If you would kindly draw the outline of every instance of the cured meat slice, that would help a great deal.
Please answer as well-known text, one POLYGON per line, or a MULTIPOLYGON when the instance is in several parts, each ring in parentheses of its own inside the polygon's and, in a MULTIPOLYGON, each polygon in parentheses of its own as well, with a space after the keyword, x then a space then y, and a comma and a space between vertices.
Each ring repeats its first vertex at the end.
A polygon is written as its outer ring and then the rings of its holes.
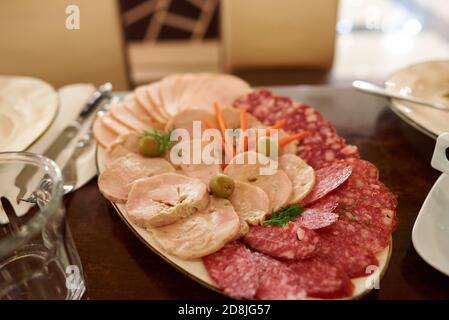
POLYGON ((293 270, 297 277, 300 287, 304 288, 308 296, 312 297, 328 299, 344 298, 352 295, 354 288, 354 286, 349 277, 337 267, 331 264, 316 258, 288 263, 289 268, 293 270))
POLYGON ((211 277, 226 294, 231 297, 238 299, 250 299, 254 298, 259 282, 259 278, 255 262, 249 249, 239 242, 235 241, 226 245, 218 251, 210 255, 203 257, 203 261, 207 271, 211 277))
POLYGON ((305 199, 301 200, 304 205, 312 203, 320 199, 330 192, 334 190, 342 184, 348 179, 352 172, 352 167, 345 163, 341 162, 337 162, 326 167, 320 169, 316 171, 316 184, 312 190, 305 199))
POLYGON ((308 166, 303 160, 295 155, 291 154, 283 154, 279 159, 279 166, 287 175, 292 182, 293 190, 292 194, 289 200, 289 204, 298 203, 308 195, 312 190, 315 184, 315 173, 312 167, 308 166))
POLYGON ((193 259, 203 257, 212 253, 220 249, 228 242, 234 239, 240 228, 240 221, 231 204, 228 200, 220 198, 211 197, 207 208, 175 223, 157 228, 151 228, 150 230, 158 244, 168 253, 184 259, 193 259))
POLYGON ((104 163, 106 167, 112 163, 117 159, 130 153, 139 153, 138 149, 140 134, 136 132, 130 132, 120 136, 106 148, 104 155, 104 163))
POLYGON ((271 256, 284 259, 292 260, 305 259, 313 256, 317 248, 319 241, 319 237, 314 231, 303 228, 294 222, 290 222, 283 227, 267 225, 269 226, 251 226, 249 231, 243 239, 244 243, 253 249, 271 256))
POLYGON ((261 224, 265 220, 265 216, 269 213, 270 205, 270 201, 266 193, 261 188, 244 182, 236 181, 234 190, 229 199, 233 205, 235 210, 241 219, 242 219, 249 224, 254 225, 261 224))
POLYGON ((136 88, 134 92, 135 92, 136 99, 139 104, 144 108, 155 121, 161 124, 165 124, 167 120, 165 117, 163 117, 159 111, 159 109, 150 98, 149 95, 149 89, 147 85, 143 85, 136 88))
POLYGON ((310 208, 305 210, 297 220, 298 224, 303 227, 308 229, 313 230, 324 228, 329 226, 335 223, 339 219, 339 215, 330 211, 326 210, 310 208))
POLYGON ((109 113, 107 113, 100 117, 100 118, 104 126, 118 135, 126 134, 127 132, 136 131, 132 129, 125 125, 119 121, 115 120, 109 113))
POLYGON ((175 89, 182 76, 181 74, 175 74, 164 77, 160 82, 159 91, 160 103, 164 112, 164 116, 168 117, 175 116, 178 112, 177 97, 175 91, 175 89))
POLYGON ((134 94, 130 94, 125 97, 122 101, 123 104, 127 110, 131 113, 138 119, 148 124, 152 127, 156 128, 160 130, 165 128, 164 127, 160 125, 162 124, 155 120, 143 106, 137 102, 134 94))
POLYGON ((166 120, 170 119, 170 115, 164 107, 162 103, 160 90, 161 88, 161 81, 157 81, 159 82, 154 82, 147 86, 149 100, 153 105, 157 112, 166 120))
POLYGON ((184 93, 179 101, 179 110, 183 110, 187 108, 199 108, 213 112, 213 105, 215 101, 222 106, 230 106, 238 97, 251 91, 250 86, 242 80, 234 76, 223 74, 209 74, 200 74, 196 83, 192 83, 184 93))
POLYGON ((192 108, 180 112, 176 115, 167 123, 166 130, 167 131, 171 129, 185 129, 189 134, 190 139, 201 139, 201 136, 195 137, 193 133, 194 131, 194 121, 201 121, 201 131, 199 131, 200 135, 206 128, 206 126, 203 121, 206 120, 210 122, 216 129, 217 127, 216 120, 214 115, 208 111, 201 109, 196 109, 192 108))
POLYGON ((256 263, 256 267, 258 271, 259 279, 259 283, 255 297, 256 299, 271 300, 298 300, 306 298, 306 292, 303 287, 299 284, 297 275, 293 270, 283 263, 273 258, 257 252, 253 252, 253 258, 256 263))
MULTIPOLYGON (((350 278, 354 278, 368 275, 369 267, 378 266, 378 262, 374 254, 346 238, 348 235, 342 233, 338 234, 326 231, 319 232, 320 239, 320 243, 317 251, 317 255, 320 259, 338 267, 346 273, 350 278)), ((333 225, 334 227, 337 223, 333 225)))
POLYGON ((323 117, 319 111, 314 109, 307 105, 297 103, 288 97, 274 96, 269 90, 258 90, 241 97, 234 102, 234 106, 238 108, 242 108, 249 111, 266 125, 271 125, 282 119, 286 119, 287 122, 284 128, 289 134, 306 130, 310 133, 309 136, 301 140, 297 150, 299 156, 315 169, 321 168, 338 159, 342 159, 359 158, 357 147, 346 144, 344 139, 338 136, 335 129, 330 122, 323 117))
MULTIPOLYGON (((222 115, 226 122, 227 128, 235 129, 239 129, 240 127, 240 110, 230 106, 229 106, 222 108, 222 115)), ((249 112, 247 116, 248 128, 264 128, 265 126, 251 114, 249 112)))
POLYGON ((104 147, 106 147, 110 145, 118 136, 114 131, 112 131, 106 127, 105 126, 102 122, 101 118, 97 117, 94 122, 93 127, 93 134, 97 142, 104 147))
POLYGON ((148 178, 140 179, 133 184, 129 193, 126 207, 129 218, 137 225, 144 228, 157 227, 167 225, 189 216, 204 209, 207 206, 208 200, 207 186, 199 180, 174 173, 161 173, 148 178))
POLYGON ((137 131, 141 131, 148 130, 152 129, 151 125, 142 121, 138 118, 137 118, 126 108, 124 104, 120 103, 113 105, 110 110, 112 117, 119 121, 123 123, 127 126, 137 131))
POLYGON ((137 179, 150 176, 161 173, 174 171, 174 168, 166 160, 159 158, 145 158, 136 154, 131 153, 119 158, 113 162, 99 175, 98 182, 99 189, 104 196, 111 201, 120 203, 124 203, 128 199, 128 195, 132 185, 137 179))
POLYGON ((265 191, 269 198, 271 206, 269 210, 273 211, 277 210, 287 204, 292 191, 292 183, 284 171, 275 169, 278 165, 276 161, 268 158, 261 154, 254 151, 250 151, 239 154, 231 160, 230 164, 225 168, 224 173, 230 176, 236 180, 251 184, 259 187, 265 191))

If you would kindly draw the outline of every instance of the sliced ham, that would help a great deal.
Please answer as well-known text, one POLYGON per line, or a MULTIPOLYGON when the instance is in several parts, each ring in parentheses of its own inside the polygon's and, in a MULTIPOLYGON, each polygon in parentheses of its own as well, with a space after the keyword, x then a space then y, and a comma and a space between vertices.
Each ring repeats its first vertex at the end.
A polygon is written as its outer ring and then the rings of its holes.
POLYGON ((125 97, 122 102, 127 110, 132 113, 135 117, 144 122, 150 125, 151 127, 156 128, 160 130, 164 129, 164 125, 163 125, 155 120, 143 106, 136 101, 135 94, 132 94, 125 97))
POLYGON ((159 114, 166 120, 167 120, 171 117, 170 116, 163 106, 160 94, 160 89, 161 81, 157 81, 159 82, 154 82, 146 86, 148 96, 150 101, 159 114))
POLYGON ((292 192, 292 183, 284 171, 275 169, 278 165, 276 161, 270 159, 259 153, 252 151, 239 154, 231 160, 230 164, 225 168, 224 173, 239 181, 245 182, 259 187, 266 192, 270 200, 270 211, 275 211, 287 204, 292 192))
POLYGON ((159 95, 161 104, 164 110, 167 115, 174 116, 178 113, 177 98, 178 98, 175 90, 178 84, 182 78, 182 74, 174 74, 164 78, 160 81, 159 90, 159 95))
POLYGON ((190 136, 190 139, 201 139, 201 137, 194 137, 193 130, 194 126, 192 121, 201 121, 201 129, 200 134, 207 128, 203 120, 208 120, 216 129, 217 127, 215 115, 210 112, 202 109, 187 109, 180 112, 173 117, 170 122, 167 123, 166 130, 167 131, 171 129, 183 129, 187 130, 190 136))
POLYGON ((105 197, 111 201, 121 203, 127 202, 128 194, 131 189, 133 183, 140 178, 149 177, 160 173, 171 172, 175 170, 171 164, 165 160, 160 158, 146 158, 136 154, 130 153, 123 157, 121 157, 111 163, 100 175, 98 179, 98 185, 101 192, 105 197))
POLYGON ((190 86, 185 91, 179 102, 178 110, 183 110, 187 108, 198 108, 207 110, 213 112, 213 103, 217 102, 222 106, 230 106, 239 97, 251 91, 250 86, 242 80, 234 76, 222 74, 200 74, 198 77, 197 83, 190 86))
POLYGON ((136 130, 134 130, 113 118, 109 113, 107 113, 100 117, 100 118, 104 126, 118 135, 124 134, 136 130))
POLYGON ((104 147, 106 147, 113 143, 113 142, 118 136, 115 132, 106 127, 102 122, 101 118, 97 117, 94 122, 93 127, 93 133, 94 137, 99 144, 104 147))
POLYGON ((159 111, 157 106, 153 103, 149 96, 147 85, 143 85, 136 88, 134 92, 135 92, 136 99, 138 103, 142 106, 155 121, 161 124, 165 125, 167 119, 161 115, 159 111))
POLYGON ((193 259, 203 257, 219 250, 228 242, 234 239, 239 230, 240 224, 239 217, 235 212, 230 202, 226 199, 211 197, 207 208, 175 223, 166 226, 150 229, 157 243, 168 253, 184 259, 193 259))
POLYGON ((137 131, 153 130, 153 129, 150 123, 143 121, 138 118, 131 112, 127 109, 123 103, 119 103, 112 106, 110 110, 112 117, 119 121, 123 123, 127 126, 137 131))
POLYGON ((312 167, 310 167, 307 163, 297 156, 293 154, 285 154, 279 157, 279 166, 287 175, 292 182, 293 190, 292 194, 289 200, 289 204, 299 203, 303 199, 310 193, 313 188, 315 184, 315 173, 312 167))
POLYGON ((126 207, 129 218, 137 225, 144 228, 158 227, 174 223, 181 219, 185 218, 204 209, 207 205, 208 201, 208 194, 206 185, 199 180, 174 173, 164 173, 136 181, 130 190, 126 207))
POLYGON ((241 219, 249 224, 254 225, 261 224, 265 220, 265 216, 270 212, 270 201, 267 194, 260 188, 254 185, 238 181, 235 181, 235 187, 233 192, 229 199, 233 205, 235 210, 241 219))
POLYGON ((124 134, 117 137, 114 142, 110 143, 110 144, 106 149, 104 155, 104 162, 106 167, 113 163, 117 159, 126 155, 130 153, 139 153, 138 149, 139 141, 141 134, 136 132, 130 132, 125 134, 124 134))

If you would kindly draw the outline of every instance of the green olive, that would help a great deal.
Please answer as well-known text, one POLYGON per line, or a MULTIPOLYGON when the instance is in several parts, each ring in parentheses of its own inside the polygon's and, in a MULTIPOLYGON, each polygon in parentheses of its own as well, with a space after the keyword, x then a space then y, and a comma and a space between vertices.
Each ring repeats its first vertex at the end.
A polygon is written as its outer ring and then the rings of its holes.
POLYGON ((223 198, 227 198, 231 195, 234 190, 235 184, 232 178, 224 174, 219 173, 211 177, 210 181, 209 182, 209 187, 213 195, 223 198))
POLYGON ((139 150, 140 154, 141 154, 148 157, 156 157, 161 156, 163 152, 160 147, 160 144, 154 137, 145 135, 139 139, 139 150))
POLYGON ((257 149, 258 153, 260 153, 268 157, 272 158, 277 157, 279 151, 278 144, 272 139, 268 137, 261 137, 258 141, 257 145, 257 149))

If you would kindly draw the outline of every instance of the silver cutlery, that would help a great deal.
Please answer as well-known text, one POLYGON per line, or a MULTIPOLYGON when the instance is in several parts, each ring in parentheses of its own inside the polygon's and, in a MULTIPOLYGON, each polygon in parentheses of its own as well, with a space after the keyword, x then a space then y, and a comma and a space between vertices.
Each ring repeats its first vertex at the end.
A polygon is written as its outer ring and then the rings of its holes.
POLYGON ((422 105, 423 106, 435 109, 442 111, 449 112, 449 106, 446 106, 445 104, 433 102, 413 96, 405 94, 396 93, 389 91, 385 88, 369 82, 357 80, 352 83, 352 86, 356 89, 362 92, 375 95, 398 99, 422 105))
MULTIPOLYGON (((105 83, 98 88, 89 98, 84 107, 75 120, 62 130, 58 137, 46 150, 43 155, 51 159, 55 160, 58 156, 67 146, 70 142, 78 133, 81 127, 89 117, 98 107, 104 99, 110 99, 110 93, 112 90, 112 83, 105 83)), ((37 171, 32 168, 28 167, 21 171, 15 180, 15 186, 25 185, 37 171)), ((23 200, 23 198, 27 190, 23 187, 18 194, 16 200, 18 203, 23 200)))

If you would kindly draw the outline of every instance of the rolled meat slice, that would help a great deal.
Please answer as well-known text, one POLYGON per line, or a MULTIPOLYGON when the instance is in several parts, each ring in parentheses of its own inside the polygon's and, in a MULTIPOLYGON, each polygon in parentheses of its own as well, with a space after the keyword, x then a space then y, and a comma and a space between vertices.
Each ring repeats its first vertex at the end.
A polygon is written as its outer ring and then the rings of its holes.
POLYGON ((292 182, 293 190, 292 194, 289 200, 289 204, 299 203, 303 199, 310 193, 313 188, 315 184, 315 173, 312 167, 306 164, 307 163, 297 156, 293 154, 285 154, 279 157, 279 166, 287 175, 292 182))
POLYGON ((110 144, 106 149, 104 155, 104 162, 106 167, 113 163, 117 159, 126 155, 132 153, 138 154, 139 152, 138 147, 141 134, 136 132, 130 132, 125 134, 124 134, 117 137, 114 142, 110 143, 110 144))
POLYGON ((199 180, 174 173, 163 173, 154 176, 136 181, 130 190, 126 207, 129 218, 137 225, 144 228, 158 227, 174 223, 181 219, 185 218, 204 209, 208 203, 208 194, 206 185, 199 180))
POLYGON ((251 225, 256 225, 260 224, 265 220, 265 216, 270 212, 270 201, 267 194, 260 188, 254 185, 253 185, 239 181, 235 181, 235 188, 229 199, 233 205, 235 210, 241 219, 251 225))
POLYGON ((240 228, 240 221, 231 204, 228 200, 220 198, 211 197, 207 208, 175 223, 168 225, 150 229, 157 243, 168 253, 183 259, 193 259, 203 257, 219 250, 228 242, 234 239, 240 228))
POLYGON ((287 204, 293 189, 292 184, 290 180, 284 171, 275 169, 278 167, 277 162, 253 151, 249 151, 247 152, 241 153, 232 159, 229 165, 225 168, 224 173, 230 176, 236 180, 251 184, 259 187, 266 192, 270 200, 270 211, 275 211, 287 204))
POLYGON ((130 153, 113 161, 99 176, 98 181, 98 185, 101 192, 107 199, 114 202, 123 203, 127 201, 129 192, 133 183, 140 178, 149 177, 160 173, 171 172, 175 170, 169 162, 160 158, 146 158, 136 154, 130 153))
POLYGON ((115 132, 106 127, 102 122, 101 118, 97 117, 94 122, 93 127, 93 133, 94 137, 96 140, 101 146, 106 147, 113 143, 114 141, 118 136, 115 132))

